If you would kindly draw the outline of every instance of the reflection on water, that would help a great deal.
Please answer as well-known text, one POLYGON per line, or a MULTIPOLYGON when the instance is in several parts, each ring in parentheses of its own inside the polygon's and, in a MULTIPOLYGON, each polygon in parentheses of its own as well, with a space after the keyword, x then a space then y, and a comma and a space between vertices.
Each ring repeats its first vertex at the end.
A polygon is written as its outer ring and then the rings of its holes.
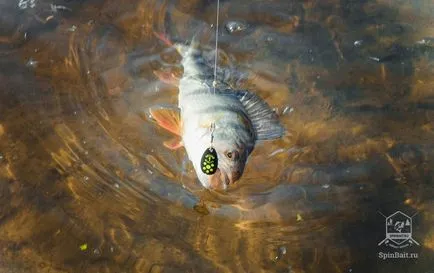
POLYGON ((345 1, 221 1, 220 63, 233 87, 253 90, 275 107, 289 133, 284 139, 259 145, 250 158, 243 178, 224 194, 205 191, 198 182, 184 151, 169 151, 161 144, 171 136, 147 119, 147 109, 155 104, 177 104, 177 87, 161 82, 155 75, 160 71, 182 74, 179 56, 155 37, 153 32, 164 33, 174 41, 189 41, 196 34, 205 50, 212 48, 216 5, 214 1, 51 1, 0 1, 0 248, 0 272, 432 272, 434 265, 434 167, 434 111, 434 4, 430 1, 345 1), (419 253, 419 259, 379 260, 377 252, 386 250, 376 245, 384 238, 384 217, 398 210, 413 216, 413 237, 421 244, 405 251, 419 253))

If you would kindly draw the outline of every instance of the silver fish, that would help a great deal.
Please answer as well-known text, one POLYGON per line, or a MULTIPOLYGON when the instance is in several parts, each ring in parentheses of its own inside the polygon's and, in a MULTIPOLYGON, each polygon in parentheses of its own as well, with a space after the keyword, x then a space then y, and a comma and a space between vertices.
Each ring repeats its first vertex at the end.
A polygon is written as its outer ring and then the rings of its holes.
MULTIPOLYGON (((179 80, 178 112, 173 109, 155 107, 150 110, 151 115, 159 125, 179 136, 171 141, 165 142, 165 146, 174 149, 184 146, 188 156, 194 167, 198 178, 203 186, 210 189, 226 189, 228 185, 234 183, 240 179, 244 171, 247 160, 258 141, 278 139, 283 136, 285 130, 280 124, 276 114, 265 101, 256 95, 246 90, 232 90, 227 83, 220 80, 214 86, 213 64, 193 42, 190 46, 179 44, 174 45, 182 57, 181 63, 184 69, 183 75, 179 80), (201 159, 204 152, 211 144, 211 134, 213 134, 212 147, 216 150, 218 158, 218 169, 214 174, 208 175, 201 171, 201 159)), ((218 81, 223 77, 217 77, 218 81)))

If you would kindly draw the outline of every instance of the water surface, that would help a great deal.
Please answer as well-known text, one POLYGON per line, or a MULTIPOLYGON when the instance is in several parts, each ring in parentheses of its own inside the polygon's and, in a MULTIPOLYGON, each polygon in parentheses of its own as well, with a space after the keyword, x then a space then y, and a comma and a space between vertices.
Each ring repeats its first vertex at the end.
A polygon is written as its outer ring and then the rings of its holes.
POLYGON ((157 78, 158 72, 182 73, 179 54, 155 37, 154 32, 163 33, 173 41, 188 42, 196 36, 203 49, 212 53, 214 42, 216 1, 135 1, 59 1, 7 0, 0 4, 0 272, 413 272, 428 273, 434 270, 434 47, 434 3, 425 0, 307 1, 220 1, 219 67, 227 71, 228 81, 236 88, 250 90, 265 99, 279 114, 288 134, 280 140, 259 144, 251 156, 242 179, 225 193, 210 192, 202 188, 183 149, 169 151, 162 144, 172 136, 147 119, 147 109, 158 104, 176 105, 178 89, 157 78), (404 249, 420 256, 416 259, 378 259, 379 251, 396 251, 377 244, 384 239, 385 217, 399 210, 413 217, 413 238, 421 245, 404 249))

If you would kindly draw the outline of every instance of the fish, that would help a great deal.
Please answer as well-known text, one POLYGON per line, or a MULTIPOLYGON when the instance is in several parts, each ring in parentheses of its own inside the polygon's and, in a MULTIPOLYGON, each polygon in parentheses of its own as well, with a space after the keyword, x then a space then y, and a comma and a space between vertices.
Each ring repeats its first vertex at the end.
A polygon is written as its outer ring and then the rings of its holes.
MULTIPOLYGON (((179 88, 177 107, 154 106, 149 109, 149 113, 153 120, 161 127, 174 134, 174 138, 164 142, 165 147, 174 150, 184 147, 188 157, 192 163, 198 179, 204 188, 215 190, 225 190, 242 177, 249 156, 259 142, 281 138, 286 133, 276 113, 262 98, 250 91, 234 89, 224 81, 226 77, 220 76, 215 82, 213 62, 208 58, 213 52, 206 52, 200 49, 197 43, 191 42, 190 45, 180 43, 172 44, 164 37, 160 37, 166 44, 174 46, 182 58, 181 63, 183 70, 182 76, 172 80, 179 88), (218 166, 212 174, 203 173, 202 158, 205 151, 210 148, 214 149, 218 160, 218 166)), ((156 73, 164 82, 170 82, 170 76, 166 73, 156 73)))

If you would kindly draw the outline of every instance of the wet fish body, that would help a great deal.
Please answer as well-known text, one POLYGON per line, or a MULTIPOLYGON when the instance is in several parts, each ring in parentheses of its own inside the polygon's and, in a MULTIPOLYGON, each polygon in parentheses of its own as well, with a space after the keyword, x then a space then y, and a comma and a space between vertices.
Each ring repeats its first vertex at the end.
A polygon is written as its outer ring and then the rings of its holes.
POLYGON ((257 141, 276 139, 281 137, 284 133, 284 129, 280 124, 277 116, 267 103, 253 93, 243 90, 233 90, 227 83, 220 81, 214 83, 214 72, 212 64, 195 45, 189 46, 179 44, 175 45, 182 58, 182 63, 184 70, 183 75, 179 81, 179 94, 178 98, 179 116, 171 110, 162 109, 150 111, 152 115, 161 126, 178 135, 180 137, 165 144, 172 149, 184 146, 190 160, 193 164, 198 177, 204 187, 215 189, 226 189, 227 185, 235 182, 241 178, 249 155, 253 150, 257 141), (217 172, 212 175, 207 175, 202 171, 201 158, 205 150, 211 146, 211 132, 213 136, 212 147, 216 150, 219 162, 217 172), (214 126, 213 132, 210 126, 214 126))

